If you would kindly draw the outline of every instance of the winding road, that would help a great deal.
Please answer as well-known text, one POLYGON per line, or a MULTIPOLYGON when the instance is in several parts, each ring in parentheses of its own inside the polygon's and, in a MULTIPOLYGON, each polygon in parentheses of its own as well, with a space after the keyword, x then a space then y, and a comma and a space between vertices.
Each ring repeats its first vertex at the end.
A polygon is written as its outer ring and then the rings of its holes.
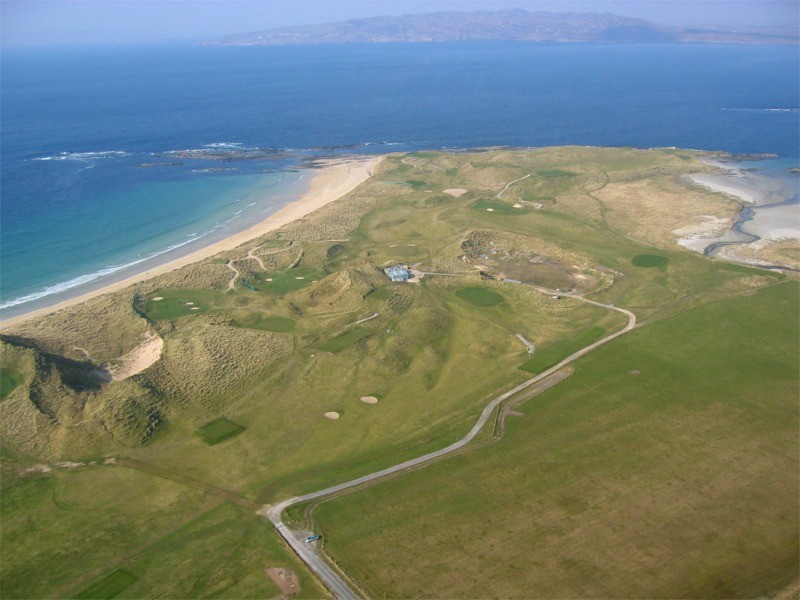
POLYGON ((282 520, 282 512, 290 506, 336 494, 348 489, 374 482, 378 480, 425 464, 457 451, 467 445, 483 428, 489 420, 496 407, 513 396, 537 383, 603 345, 633 329, 636 325, 636 317, 632 311, 584 298, 580 296, 533 286, 537 291, 550 295, 556 294, 622 313, 628 318, 628 322, 624 328, 574 353, 557 364, 491 400, 486 406, 475 424, 465 436, 444 448, 367 475, 327 488, 285 500, 269 508, 265 513, 277 530, 299 557, 334 595, 341 600, 357 599, 361 597, 342 576, 317 551, 312 544, 305 544, 282 520))

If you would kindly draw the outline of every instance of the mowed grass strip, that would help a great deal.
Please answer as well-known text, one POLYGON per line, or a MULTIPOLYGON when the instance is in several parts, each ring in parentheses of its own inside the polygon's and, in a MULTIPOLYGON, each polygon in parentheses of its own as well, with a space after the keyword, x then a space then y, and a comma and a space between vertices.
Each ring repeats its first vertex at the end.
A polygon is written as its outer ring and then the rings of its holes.
POLYGON ((139 578, 124 569, 116 569, 99 581, 90 586, 75 596, 78 600, 108 600, 116 596, 135 582, 139 578))
POLYGON ((374 597, 634 598, 677 597, 728 598, 769 596, 795 582, 798 575, 798 438, 798 285, 794 282, 765 288, 755 294, 710 303, 634 331, 582 358, 573 377, 518 407, 524 416, 506 418, 506 436, 498 442, 323 503, 314 511, 315 525, 326 536, 326 551, 374 597))
POLYGON ((669 263, 669 259, 663 256, 650 254, 640 254, 635 256, 634 256, 631 262, 635 266, 646 268, 659 267, 664 266, 669 263))
POLYGON ((535 374, 543 371, 557 364, 575 352, 591 344, 601 338, 605 331, 604 327, 594 326, 580 331, 577 335, 571 338, 553 342, 544 346, 541 350, 537 349, 535 355, 530 359, 521 365, 520 369, 535 374))
POLYGON ((6 398, 10 393, 24 382, 24 378, 22 374, 10 368, 0 368, 0 400, 6 398))
POLYGON ((281 295, 303 288, 315 280, 320 279, 323 274, 320 269, 309 267, 302 267, 282 272, 278 272, 263 274, 259 274, 255 282, 260 290, 281 295))
POLYGON ((214 304, 215 292, 206 290, 176 289, 165 288, 149 295, 144 300, 143 310, 147 317, 155 321, 173 320, 190 315, 206 312, 214 304))
POLYGON ((338 336, 328 341, 316 346, 319 350, 327 352, 334 353, 338 352, 371 335, 372 332, 360 327, 355 327, 349 331, 338 336))
POLYGON ((473 208, 487 212, 492 212, 506 214, 522 214, 530 212, 530 209, 526 207, 519 208, 515 208, 510 204, 505 202, 485 199, 480 199, 472 205, 473 208))
POLYGON ((457 297, 479 307, 490 307, 498 305, 504 302, 503 296, 496 292, 482 287, 461 288, 456 293, 457 297))
POLYGON ((205 442, 209 445, 214 445, 234 437, 242 433, 246 428, 233 422, 223 417, 221 417, 207 424, 200 428, 199 433, 205 442))

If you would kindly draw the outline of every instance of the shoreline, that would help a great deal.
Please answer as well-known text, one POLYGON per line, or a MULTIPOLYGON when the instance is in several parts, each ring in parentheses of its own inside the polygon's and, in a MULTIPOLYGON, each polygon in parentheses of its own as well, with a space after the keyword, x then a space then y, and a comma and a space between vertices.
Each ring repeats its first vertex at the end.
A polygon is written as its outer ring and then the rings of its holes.
MULTIPOLYGON (((740 163, 723 163, 712 160, 702 160, 707 164, 725 170, 718 174, 692 174, 687 177, 689 181, 711 192, 723 194, 733 199, 742 206, 732 219, 723 219, 707 214, 702 222, 695 222, 672 232, 678 236, 677 243, 686 248, 706 255, 744 264, 770 267, 781 266, 743 254, 755 254, 774 243, 789 242, 800 243, 800 215, 797 210, 797 187, 770 175, 749 171, 740 163)), ((794 268, 788 264, 785 268, 794 268)))
POLYGON ((123 279, 60 301, 0 320, 0 332, 32 319, 39 318, 102 295, 118 291, 135 284, 178 269, 190 264, 209 258, 221 252, 231 250, 249 241, 303 217, 348 193, 371 176, 374 169, 382 161, 382 156, 322 160, 324 166, 315 172, 305 192, 297 199, 285 205, 262 221, 242 231, 186 254, 127 277, 123 279))

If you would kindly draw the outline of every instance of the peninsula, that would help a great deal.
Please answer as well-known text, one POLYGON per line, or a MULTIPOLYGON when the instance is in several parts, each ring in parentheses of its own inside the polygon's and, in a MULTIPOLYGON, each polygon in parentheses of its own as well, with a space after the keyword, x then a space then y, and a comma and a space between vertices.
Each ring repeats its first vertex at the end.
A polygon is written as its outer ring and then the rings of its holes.
POLYGON ((304 201, 237 239, 64 307, 4 324, 0 340, 0 420, 3 509, 0 580, 6 597, 348 597, 754 597, 798 593, 798 317, 798 241, 777 222, 758 250, 729 256, 749 265, 705 256, 697 240, 722 235, 743 210, 726 175, 713 153, 676 149, 558 147, 398 153, 343 161, 319 172, 304 201))
POLYGON ((474 41, 502 40, 536 42, 627 42, 716 43, 795 44, 799 42, 796 30, 777 32, 750 32, 665 26, 645 20, 604 13, 526 11, 522 9, 507 9, 495 11, 458 12, 439 12, 363 18, 334 23, 288 27, 230 35, 204 43, 214 46, 289 45, 303 44, 474 41))

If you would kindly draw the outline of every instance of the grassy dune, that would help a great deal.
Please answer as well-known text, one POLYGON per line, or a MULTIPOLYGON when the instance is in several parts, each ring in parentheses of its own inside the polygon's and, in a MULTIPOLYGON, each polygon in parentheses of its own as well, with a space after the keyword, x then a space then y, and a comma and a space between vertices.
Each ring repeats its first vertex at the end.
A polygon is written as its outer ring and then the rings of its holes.
MULTIPOLYGON (((372 178, 340 200, 239 249, 22 326, 2 335, 3 395, 0 412, 4 520, 0 568, 4 596, 58 597, 126 586, 117 597, 225 595, 239 598, 277 594, 263 567, 284 565, 299 572, 305 595, 320 593, 276 536, 254 513, 255 507, 353 478, 449 444, 467 432, 487 401, 531 376, 520 368, 531 359, 517 334, 534 343, 550 361, 592 337, 591 332, 619 330, 626 322, 620 313, 502 281, 509 278, 548 288, 565 288, 629 309, 653 328, 779 280, 781 275, 707 260, 675 245, 668 232, 698 215, 730 216, 738 207, 724 198, 687 187, 681 175, 708 169, 693 153, 620 149, 557 148, 540 150, 388 155, 372 178), (98 366, 130 352, 145 335, 163 338, 163 354, 153 365, 126 380, 109 383, 96 374, 98 366), (400 262, 436 274, 412 283, 390 283, 382 268, 400 262), (118 465, 64 468, 57 461, 100 462, 108 456, 120 459, 118 465), (145 515, 134 490, 152 488, 156 504, 145 515), (73 504, 62 502, 58 489, 81 488, 73 504), (90 495, 90 489, 120 488, 131 493, 90 495), (231 259, 241 275, 231 290, 231 259), (359 401, 368 394, 380 398, 376 405, 359 401), (342 415, 336 422, 323 417, 330 410, 342 415), (443 191, 467 189, 459 199, 443 191)), ((381 583, 398 594, 416 593, 381 583)), ((526 468, 527 457, 517 456, 518 468, 526 468)))

